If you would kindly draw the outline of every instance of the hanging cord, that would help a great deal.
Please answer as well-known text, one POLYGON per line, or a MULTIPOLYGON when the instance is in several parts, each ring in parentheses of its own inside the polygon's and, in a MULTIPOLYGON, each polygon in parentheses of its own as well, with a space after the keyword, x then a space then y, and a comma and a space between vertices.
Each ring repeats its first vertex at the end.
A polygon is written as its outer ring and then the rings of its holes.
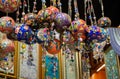
POLYGON ((51 6, 55 6, 56 8, 56 0, 50 0, 50 4, 51 6))
POLYGON ((84 13, 86 24, 87 22, 87 12, 86 14, 87 10, 86 12, 87 4, 86 6, 87 0, 84 0, 84 13))
POLYGON ((68 3, 68 13, 72 18, 72 7, 71 6, 72 0, 69 0, 68 3))
POLYGON ((23 10, 22 14, 21 23, 24 23, 24 19, 25 13, 25 7, 27 7, 27 5, 26 0, 24 0, 23 3, 23 10))
POLYGON ((33 5, 34 3, 33 8, 33 12, 32 10, 33 13, 37 13, 37 11, 36 7, 37 3, 36 0, 34 0, 33 5))
POLYGON ((60 11, 61 13, 62 11, 62 6, 61 8, 62 4, 60 0, 58 0, 57 5, 58 3, 58 7, 60 11))
POLYGON ((42 0, 42 9, 45 9, 46 7, 46 1, 44 0, 42 0))
POLYGON ((20 15, 19 7, 16 13, 16 22, 19 23, 19 13, 20 15))
POLYGON ((77 0, 74 0, 74 6, 75 10, 74 8, 75 14, 75 20, 78 20, 79 18, 79 13, 78 9, 77 0))
POLYGON ((96 25, 97 24, 96 17, 93 6, 92 0, 90 0, 90 5, 91 3, 90 9, 91 7, 91 12, 93 13, 94 25, 96 25))
POLYGON ((20 0, 20 4, 17 0, 17 5, 20 5, 20 7, 17 8, 16 15, 16 22, 19 23, 19 17, 20 13, 21 3, 22 5, 21 1, 22 0, 20 0))
POLYGON ((27 10, 29 14, 30 12, 30 7, 29 0, 27 0, 28 6, 28 10, 27 10))
POLYGON ((89 18, 92 26, 93 24, 92 16, 91 12, 91 8, 89 0, 87 0, 86 3, 88 5, 87 10, 87 14, 89 14, 89 18))
POLYGON ((53 0, 53 6, 56 6, 56 0, 53 0))
POLYGON ((99 0, 99 2, 101 6, 102 13, 102 17, 104 17, 104 10, 103 1, 101 0, 99 0))

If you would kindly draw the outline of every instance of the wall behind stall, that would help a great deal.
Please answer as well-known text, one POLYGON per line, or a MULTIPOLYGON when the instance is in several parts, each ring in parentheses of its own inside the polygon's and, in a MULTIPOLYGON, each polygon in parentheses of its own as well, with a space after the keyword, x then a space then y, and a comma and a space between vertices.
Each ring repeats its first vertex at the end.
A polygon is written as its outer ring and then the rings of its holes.
POLYGON ((106 78, 106 74, 105 70, 101 70, 101 71, 93 73, 90 79, 108 79, 106 78))

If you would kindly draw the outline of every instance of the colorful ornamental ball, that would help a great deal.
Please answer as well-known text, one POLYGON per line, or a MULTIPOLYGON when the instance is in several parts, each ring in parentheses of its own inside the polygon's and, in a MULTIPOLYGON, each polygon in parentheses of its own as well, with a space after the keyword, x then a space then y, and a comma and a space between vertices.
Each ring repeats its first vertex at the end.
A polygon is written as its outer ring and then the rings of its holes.
POLYGON ((41 28, 38 30, 37 31, 35 36, 38 43, 42 43, 46 41, 47 43, 49 40, 48 28, 41 28))
POLYGON ((20 29, 20 26, 23 24, 17 23, 16 23, 14 28, 13 32, 12 32, 8 34, 7 33, 7 38, 11 40, 17 40, 17 35, 20 29))
POLYGON ((71 33, 70 31, 64 31, 62 35, 62 41, 67 44, 73 44, 74 42, 74 38, 71 33))
POLYGON ((15 11, 16 11, 19 6, 20 2, 20 0, 0 0, 0 11, 7 13, 11 13, 15 11))
POLYGON ((25 24, 29 26, 33 31, 36 31, 36 29, 39 29, 39 25, 38 25, 37 21, 36 17, 37 19, 37 15, 33 13, 29 13, 24 16, 25 24))
POLYGON ((85 33, 86 35, 86 32, 89 32, 89 29, 85 21, 81 19, 78 20, 76 20, 72 22, 70 28, 69 28, 73 35, 76 41, 77 40, 78 40, 79 37, 83 39, 83 41, 86 37, 85 33))
POLYGON ((110 27, 111 26, 111 22, 110 18, 106 17, 101 17, 98 21, 98 26, 103 27, 103 28, 106 27, 110 27))
POLYGON ((50 15, 52 14, 51 10, 47 9, 43 10, 40 10, 37 15, 38 22, 42 23, 43 22, 49 21, 50 19, 50 15))
POLYGON ((24 24, 21 26, 20 25, 19 32, 17 34, 17 40, 20 41, 24 42, 25 43, 30 44, 35 43, 34 33, 33 32, 30 27, 24 24))
POLYGON ((87 36, 89 41, 97 40, 95 41, 99 42, 102 42, 106 40, 107 38, 107 31, 103 28, 101 28, 97 26, 91 26, 89 27, 90 31, 89 31, 87 36))
POLYGON ((50 21, 53 21, 55 17, 59 12, 59 9, 53 6, 51 6, 46 9, 51 11, 50 15, 49 19, 50 17, 50 21))
POLYGON ((58 13, 55 18, 54 20, 55 24, 55 28, 61 30, 63 30, 69 28, 69 27, 71 24, 71 18, 68 14, 64 13, 58 13))
POLYGON ((24 17, 25 23, 28 23, 28 25, 31 25, 31 22, 35 22, 34 21, 37 17, 37 15, 33 13, 28 13, 27 15, 26 13, 24 17))
POLYGON ((4 33, 8 33, 7 34, 12 32, 15 25, 15 22, 11 17, 7 16, 3 16, 5 17, 1 17, 0 20, 0 31, 4 33))
POLYGON ((15 47, 14 42, 8 39, 3 39, 0 44, 1 53, 5 54, 12 53, 15 51, 15 47))
POLYGON ((60 41, 56 40, 52 40, 54 41, 49 42, 47 47, 46 48, 47 52, 51 54, 56 54, 60 52, 61 48, 60 49, 61 44, 60 46, 60 41))
POLYGON ((49 6, 51 7, 46 8, 51 11, 51 14, 55 14, 59 13, 59 9, 53 6, 49 6))

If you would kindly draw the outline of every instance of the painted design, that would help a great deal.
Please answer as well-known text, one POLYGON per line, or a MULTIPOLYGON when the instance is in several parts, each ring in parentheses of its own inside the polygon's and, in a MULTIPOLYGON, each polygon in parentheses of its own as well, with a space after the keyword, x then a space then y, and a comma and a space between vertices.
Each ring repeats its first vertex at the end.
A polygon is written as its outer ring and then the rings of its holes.
MULTIPOLYGON (((0 71, 2 72, 14 74, 14 57, 13 52, 10 52, 4 54, 5 55, 2 59, 2 57, 0 57, 0 71)), ((3 41, 3 39, 4 33, 3 35, 0 31, 0 41, 3 41)), ((3 57, 3 53, 2 52, 0 48, 0 54, 2 54, 3 57)), ((6 47, 5 45, 4 49, 6 47)), ((6 43, 5 44, 6 46, 6 43)), ((2 45, 1 44, 1 46, 2 46, 2 45)), ((3 46, 4 46, 4 45, 3 44, 3 46)), ((8 50, 9 51, 9 48, 8 50)), ((7 51, 7 50, 6 50, 6 51, 7 51)))
POLYGON ((58 65, 59 61, 58 58, 54 56, 52 56, 46 55, 45 58, 45 71, 46 69, 45 74, 46 79, 59 79, 59 63, 58 65))
POLYGON ((20 44, 20 76, 21 78, 30 79, 37 79, 38 77, 38 55, 39 57, 38 52, 37 50, 38 46, 37 44, 32 45, 28 45, 21 43, 20 44))
POLYGON ((117 56, 115 52, 113 51, 115 50, 110 50, 109 52, 105 54, 105 58, 106 66, 107 78, 110 79, 119 79, 119 70, 118 72, 119 69, 118 68, 116 56, 117 56))

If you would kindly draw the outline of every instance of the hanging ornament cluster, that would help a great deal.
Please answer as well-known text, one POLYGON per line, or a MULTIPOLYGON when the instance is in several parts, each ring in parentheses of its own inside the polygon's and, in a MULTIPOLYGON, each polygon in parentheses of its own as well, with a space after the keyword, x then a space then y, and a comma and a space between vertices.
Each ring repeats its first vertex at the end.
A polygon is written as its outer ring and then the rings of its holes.
MULTIPOLYGON (((65 13, 62 12, 61 5, 62 5, 60 1, 61 0, 58 0, 58 3, 56 4, 56 2, 53 2, 54 5, 46 6, 46 1, 44 0, 42 0, 42 9, 38 11, 38 13, 37 14, 36 5, 37 5, 36 0, 34 2, 33 6, 33 10, 31 13, 30 10, 29 0, 26 3, 26 0, 23 0, 23 5, 22 2, 14 0, 2 0, 0 4, 0 5, 4 5, 2 4, 3 3, 8 6, 12 6, 11 3, 16 3, 16 7, 15 5, 14 7, 18 8, 18 10, 16 13, 16 24, 15 22, 11 17, 5 16, 0 18, 0 31, 6 34, 7 34, 7 38, 11 40, 17 40, 21 42, 23 42, 27 44, 31 44, 38 43, 42 45, 50 54, 56 54, 61 51, 60 50, 63 45, 69 45, 71 44, 76 48, 82 51, 83 51, 86 40, 90 43, 90 42, 94 42, 94 40, 97 40, 97 42, 101 42, 106 41, 107 37, 107 30, 101 27, 110 26, 111 25, 111 21, 106 17, 104 17, 99 20, 98 21, 98 26, 97 26, 95 13, 94 12, 93 5, 91 0, 85 0, 85 4, 87 4, 85 8, 85 22, 84 20, 79 18, 79 13, 78 9, 77 2, 78 1, 74 0, 75 13, 75 17, 73 21, 72 20, 71 18, 72 10, 70 6, 71 6, 71 0, 69 2, 69 10, 70 8, 69 14, 65 13), (23 10, 22 13, 21 23, 19 23, 20 19, 18 18, 20 14, 20 12, 19 10, 22 7, 23 10), (88 13, 89 17, 89 18, 91 22, 91 26, 87 25, 87 20, 86 22, 87 16, 88 13), (28 9, 28 13, 26 14, 25 8, 27 7, 28 9), (58 9, 55 5, 57 5, 58 4, 58 9), (20 8, 17 7, 21 6, 20 7, 20 8), (93 14, 93 18, 92 16, 93 14), (99 25, 100 27, 98 27, 99 25)), ((7 8, 5 7, 5 9, 8 9, 4 12, 9 13, 9 11, 7 6, 7 8)), ((9 10, 12 11, 14 10, 9 10)), ((9 8, 11 9, 10 7, 9 8)))

